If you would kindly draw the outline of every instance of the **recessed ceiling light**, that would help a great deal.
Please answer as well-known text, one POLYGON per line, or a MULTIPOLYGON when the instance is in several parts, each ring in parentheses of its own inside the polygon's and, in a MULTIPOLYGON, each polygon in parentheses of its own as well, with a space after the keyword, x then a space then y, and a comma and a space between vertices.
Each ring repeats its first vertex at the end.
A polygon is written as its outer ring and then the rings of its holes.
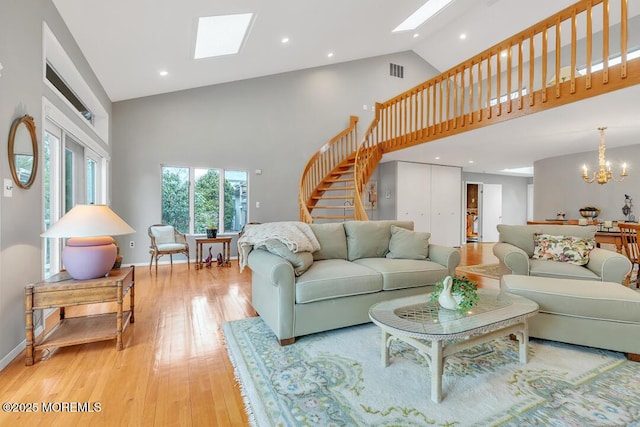
POLYGON ((436 156, 435 159, 436 160, 440 160, 440 156, 436 156))
POLYGON ((459 37, 461 40, 465 40, 467 37, 466 33, 461 33, 459 37))
POLYGON ((167 72, 169 71, 163 70, 159 72, 159 75, 163 77, 168 75, 169 73, 167 72))
POLYGON ((473 164, 475 162, 473 160, 469 160, 468 162, 469 164, 473 164))
POLYGON ((391 32, 396 32, 414 30, 439 12, 454 0, 429 0, 422 6, 400 24, 391 32))
POLYGON ((287 37, 283 37, 281 41, 284 45, 285 44, 289 42, 289 38, 287 37))
POLYGON ((253 15, 251 12, 246 14, 200 17, 198 21, 198 25, 194 59, 234 54, 238 53, 248 31, 253 15))
POLYGON ((334 53, 333 52, 329 52, 327 55, 328 58, 332 58, 334 55, 334 53))
POLYGON ((418 33, 414 33, 413 36, 413 38, 418 38, 419 36, 419 34, 418 33))

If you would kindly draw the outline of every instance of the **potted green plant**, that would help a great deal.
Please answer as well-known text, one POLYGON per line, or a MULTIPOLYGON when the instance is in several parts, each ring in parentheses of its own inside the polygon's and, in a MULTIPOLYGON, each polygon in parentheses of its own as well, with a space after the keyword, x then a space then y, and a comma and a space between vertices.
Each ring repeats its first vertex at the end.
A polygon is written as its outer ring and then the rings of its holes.
POLYGON ((217 227, 214 225, 209 225, 206 230, 207 236, 207 238, 216 238, 217 236, 217 227))
POLYGON ((211 220, 206 228, 207 238, 216 238, 217 236, 217 217, 216 215, 212 215, 212 219, 211 220))
POLYGON ((477 291, 477 284, 465 276, 454 275, 446 277, 437 283, 430 297, 431 302, 441 301, 441 295, 443 301, 448 298, 452 298, 456 302, 456 306, 455 310, 461 313, 465 313, 477 304, 479 299, 477 291))

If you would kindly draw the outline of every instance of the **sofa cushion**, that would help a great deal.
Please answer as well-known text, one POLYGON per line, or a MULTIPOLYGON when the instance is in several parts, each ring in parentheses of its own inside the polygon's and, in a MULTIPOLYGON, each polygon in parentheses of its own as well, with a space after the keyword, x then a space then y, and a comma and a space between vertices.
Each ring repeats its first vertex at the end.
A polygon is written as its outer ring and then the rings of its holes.
POLYGON ((587 268, 573 264, 548 260, 536 260, 532 259, 529 263, 530 268, 529 271, 530 276, 549 277, 554 278, 575 279, 596 280, 601 281, 600 277, 594 272, 587 268))
POLYGON ((555 261, 566 262, 577 265, 586 265, 589 261, 589 254, 595 246, 595 239, 590 239, 578 238, 570 236, 559 236, 541 233, 534 233, 534 248, 533 259, 546 259, 555 261))
POLYGON ((264 248, 269 252, 282 257, 291 263, 294 269, 294 275, 299 276, 305 272, 313 263, 313 257, 311 253, 306 251, 294 253, 283 243, 276 239, 269 239, 264 243, 264 248))
POLYGON ((296 290, 296 303, 308 303, 316 301, 348 296, 378 292, 382 290, 382 276, 377 272, 364 266, 344 260, 330 259, 317 261, 303 274, 297 278, 295 286, 296 290))
POLYGON ((523 296, 537 302, 540 307, 540 312, 586 318, 640 323, 640 294, 618 283, 541 278, 515 275, 504 275, 501 280, 501 287, 509 292, 523 296))
POLYGON ((316 237, 320 245, 321 249, 312 253, 314 260, 335 259, 347 259, 347 242, 344 227, 342 223, 328 223, 324 224, 309 224, 316 237))
POLYGON ((421 232, 411 231, 391 224, 391 238, 389 244, 389 251, 386 255, 387 258, 400 259, 407 259, 422 260, 427 259, 428 253, 430 233, 426 232, 421 232))
POLYGON ((409 288, 423 286, 429 284, 434 284, 449 274, 448 269, 440 264, 426 260, 395 259, 383 258, 363 258, 353 262, 379 272, 382 276, 382 286, 383 290, 388 290, 409 288))
POLYGON ((592 225, 588 226, 568 225, 513 225, 499 224, 497 228, 499 232, 499 236, 500 242, 508 243, 524 250, 530 258, 533 256, 534 248, 534 233, 542 233, 556 235, 564 235, 587 239, 594 238, 597 228, 592 225))
POLYGON ((361 258, 376 258, 385 257, 389 249, 389 244, 391 237, 391 225, 395 225, 409 230, 413 230, 413 221, 405 221, 380 220, 382 221, 349 221, 344 223, 347 240, 348 252, 348 260, 352 261, 361 258))

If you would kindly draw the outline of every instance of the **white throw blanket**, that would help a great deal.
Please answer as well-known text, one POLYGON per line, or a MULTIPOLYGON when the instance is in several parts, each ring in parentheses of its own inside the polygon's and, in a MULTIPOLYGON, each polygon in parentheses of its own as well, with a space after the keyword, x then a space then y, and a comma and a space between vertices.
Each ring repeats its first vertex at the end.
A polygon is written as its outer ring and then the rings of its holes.
POLYGON ((247 259, 250 252, 254 247, 259 247, 264 246, 267 241, 273 239, 280 241, 293 253, 308 251, 313 252, 320 249, 320 245, 311 228, 308 224, 296 221, 286 221, 284 222, 274 222, 247 226, 243 235, 238 240, 238 254, 240 271, 242 271, 247 264, 247 259))

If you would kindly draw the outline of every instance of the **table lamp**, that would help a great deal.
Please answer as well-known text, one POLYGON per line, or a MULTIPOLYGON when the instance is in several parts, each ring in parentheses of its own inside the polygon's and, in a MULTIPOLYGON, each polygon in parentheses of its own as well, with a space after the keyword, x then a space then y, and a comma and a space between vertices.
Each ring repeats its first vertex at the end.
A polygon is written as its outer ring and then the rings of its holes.
POLYGON ((117 254, 117 249, 114 240, 111 236, 128 234, 136 232, 106 205, 77 205, 40 236, 45 237, 68 238, 67 243, 63 250, 62 257, 64 266, 71 277, 77 280, 86 280, 105 276, 113 268, 117 254))

